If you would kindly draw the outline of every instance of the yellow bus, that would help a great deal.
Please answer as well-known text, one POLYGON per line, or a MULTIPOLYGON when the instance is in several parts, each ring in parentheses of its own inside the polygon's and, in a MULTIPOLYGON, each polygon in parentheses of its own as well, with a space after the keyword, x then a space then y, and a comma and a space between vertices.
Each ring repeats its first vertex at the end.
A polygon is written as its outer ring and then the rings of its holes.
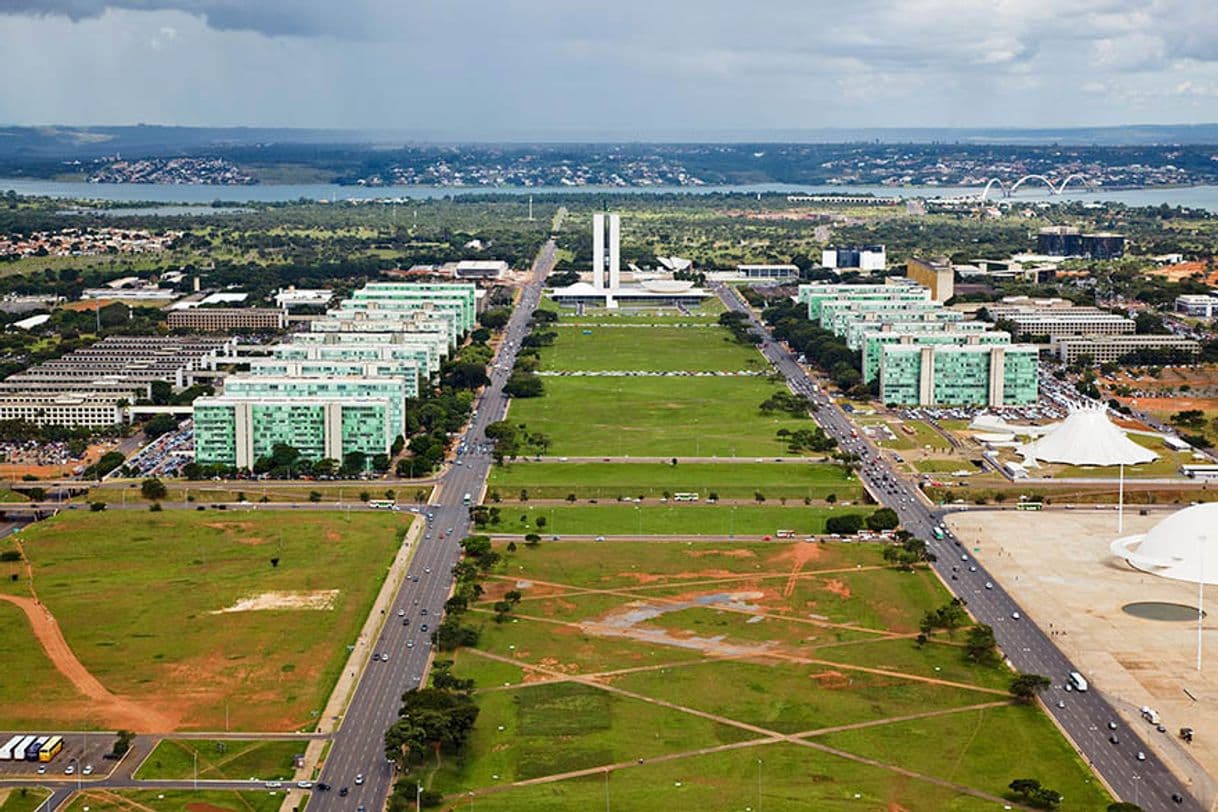
POLYGON ((39 752, 39 762, 50 762, 61 752, 63 745, 63 740, 61 736, 51 736, 43 745, 39 752))

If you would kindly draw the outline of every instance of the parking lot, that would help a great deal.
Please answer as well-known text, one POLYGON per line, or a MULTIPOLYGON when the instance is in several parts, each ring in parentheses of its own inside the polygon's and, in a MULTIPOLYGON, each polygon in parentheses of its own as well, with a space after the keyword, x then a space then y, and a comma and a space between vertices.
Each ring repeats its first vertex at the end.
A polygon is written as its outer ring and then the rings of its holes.
MULTIPOLYGON (((84 777, 99 777, 107 775, 118 762, 103 758, 113 747, 115 735, 107 733, 86 734, 82 733, 56 734, 52 731, 27 732, 31 735, 61 735, 65 738, 62 751, 49 763, 26 761, 0 761, 0 779, 31 776, 40 774, 48 776, 63 777, 70 766, 74 776, 78 770, 84 777)), ((0 745, 6 743, 17 731, 0 733, 0 745)))

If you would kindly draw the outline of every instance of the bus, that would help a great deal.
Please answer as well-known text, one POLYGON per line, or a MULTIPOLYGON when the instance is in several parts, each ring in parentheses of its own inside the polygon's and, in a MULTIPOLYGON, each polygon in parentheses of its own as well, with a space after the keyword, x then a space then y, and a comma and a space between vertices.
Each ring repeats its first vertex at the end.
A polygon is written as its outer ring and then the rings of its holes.
POLYGON ((396 501, 393 499, 371 499, 366 503, 370 508, 377 509, 393 509, 396 505, 396 501))
POLYGON ((26 751, 29 745, 34 741, 35 737, 28 735, 22 737, 20 741, 12 748, 11 759, 17 761, 25 760, 26 751))
POLYGON ((12 760, 13 752, 16 746, 25 736, 19 735, 15 735, 4 744, 0 749, 0 761, 7 761, 12 760))
POLYGON ((39 761, 44 763, 52 761, 61 751, 63 747, 63 740, 61 736, 51 736, 43 745, 39 753, 39 761))
POLYGON ((945 534, 943 528, 940 526, 936 526, 932 528, 932 534, 936 540, 940 540, 941 541, 945 539, 945 534))
POLYGON ((1017 504, 1016 509, 1026 511, 1038 511, 1042 510, 1043 504, 1040 502, 1022 502, 1017 504))
POLYGON ((38 736, 33 738, 31 742, 27 747, 25 753, 25 761, 39 761, 41 750, 43 745, 49 737, 43 736, 38 736))
POLYGON ((794 538, 796 535, 796 531, 792 529, 780 529, 775 532, 775 538, 783 539, 794 538))
POLYGON ((680 502, 688 501, 695 502, 699 500, 699 493, 690 493, 680 492, 673 494, 673 500, 680 502))
POLYGON ((1069 674, 1069 683, 1073 686, 1074 690, 1081 692, 1086 692, 1089 686, 1087 681, 1078 671, 1074 671, 1069 674))

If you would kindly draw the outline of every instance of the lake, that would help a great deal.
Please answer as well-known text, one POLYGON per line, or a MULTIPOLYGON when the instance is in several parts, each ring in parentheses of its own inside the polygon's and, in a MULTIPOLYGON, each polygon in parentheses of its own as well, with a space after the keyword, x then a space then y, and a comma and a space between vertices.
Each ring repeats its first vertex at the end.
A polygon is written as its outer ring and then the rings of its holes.
MULTIPOLYGON (((248 202, 283 202, 301 199, 319 200, 378 199, 419 200, 461 195, 630 194, 795 193, 818 194, 869 194, 904 197, 951 197, 979 194, 980 187, 817 186, 785 184, 756 184, 690 187, 432 187, 367 187, 326 184, 300 184, 237 186, 134 184, 96 184, 0 178, 0 194, 11 189, 23 195, 110 201, 205 205, 217 201, 233 204, 248 202)), ((1110 201, 1136 206, 1178 205, 1218 212, 1218 186, 1205 186, 1093 191, 1069 188, 1062 196, 1052 196, 1038 187, 1029 187, 1014 198, 1026 202, 1075 200, 1110 201)))

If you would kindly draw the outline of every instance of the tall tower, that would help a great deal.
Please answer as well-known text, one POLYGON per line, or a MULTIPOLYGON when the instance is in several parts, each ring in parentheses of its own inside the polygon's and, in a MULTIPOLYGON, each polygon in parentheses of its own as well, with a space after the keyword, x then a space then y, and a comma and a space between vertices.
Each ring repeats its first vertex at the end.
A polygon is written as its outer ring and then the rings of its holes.
POLYGON ((609 214, 609 289, 614 291, 620 289, 620 216, 616 214, 609 214))
POLYGON ((605 288, 605 281, 604 277, 605 269, 605 214, 596 212, 593 216, 593 285, 595 289, 600 290, 605 288))

